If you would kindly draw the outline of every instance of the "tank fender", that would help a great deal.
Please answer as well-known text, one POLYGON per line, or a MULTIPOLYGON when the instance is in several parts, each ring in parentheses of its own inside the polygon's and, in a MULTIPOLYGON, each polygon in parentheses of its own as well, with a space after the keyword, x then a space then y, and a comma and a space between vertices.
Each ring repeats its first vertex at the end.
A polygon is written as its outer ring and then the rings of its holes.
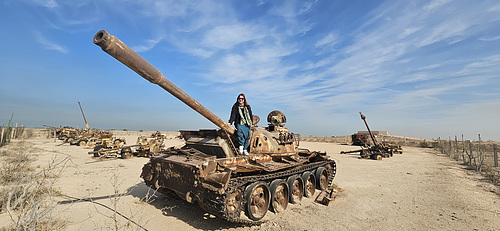
POLYGON ((200 167, 200 180, 202 187, 207 188, 213 191, 218 191, 216 192, 223 193, 227 189, 228 185, 232 172, 232 170, 223 166, 219 165, 217 161, 215 159, 204 162, 200 167))
POLYGON ((200 177, 205 178, 210 174, 216 171, 217 167, 217 162, 210 160, 211 161, 207 161, 202 164, 201 163, 200 173, 200 177))
POLYGON ((202 186, 204 187, 212 190, 221 193, 225 192, 228 186, 231 174, 231 173, 230 169, 229 171, 221 172, 215 172, 210 174, 206 177, 203 180, 202 186))

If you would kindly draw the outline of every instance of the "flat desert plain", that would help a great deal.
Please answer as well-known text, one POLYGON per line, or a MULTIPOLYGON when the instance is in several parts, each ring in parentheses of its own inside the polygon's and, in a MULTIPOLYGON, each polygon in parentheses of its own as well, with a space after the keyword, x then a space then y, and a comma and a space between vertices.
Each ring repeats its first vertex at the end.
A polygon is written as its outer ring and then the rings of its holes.
MULTIPOLYGON (((313 150, 324 151, 337 162, 337 172, 334 182, 340 189, 338 197, 328 206, 315 203, 313 198, 304 198, 300 204, 290 204, 284 212, 275 215, 269 211, 260 225, 247 227, 225 221, 206 213, 196 204, 191 204, 180 199, 152 192, 143 182, 140 176, 142 167, 149 159, 141 157, 122 159, 109 158, 102 160, 93 158, 88 153, 90 149, 64 144, 59 140, 40 138, 24 140, 24 145, 32 147, 36 160, 32 165, 40 169, 55 160, 65 160, 65 164, 55 185, 61 195, 54 198, 57 204, 51 216, 67 221, 66 230, 158 230, 370 230, 500 230, 500 198, 498 188, 488 183, 474 172, 466 170, 464 166, 432 150, 412 147, 403 147, 404 153, 380 161, 360 159, 354 154, 339 154, 340 151, 357 149, 357 147, 330 143, 308 142, 301 142, 299 146, 313 150)), ((184 142, 172 135, 165 142, 166 146, 181 146, 184 142)), ((9 215, 4 212, 0 214, 0 227, 10 222, 9 215)), ((1 149, 6 149, 20 145, 18 140, 1 149)), ((126 138, 129 143, 135 141, 137 137, 132 134, 126 138)))

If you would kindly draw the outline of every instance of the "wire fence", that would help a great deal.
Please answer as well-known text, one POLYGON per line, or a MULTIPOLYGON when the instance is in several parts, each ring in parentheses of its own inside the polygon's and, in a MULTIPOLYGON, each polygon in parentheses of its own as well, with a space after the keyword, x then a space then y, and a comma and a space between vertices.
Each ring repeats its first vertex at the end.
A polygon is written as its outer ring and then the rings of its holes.
POLYGON ((487 179, 496 185, 500 185, 500 170, 498 160, 498 145, 494 142, 490 141, 486 142, 482 141, 479 134, 477 141, 464 140, 463 135, 461 140, 458 139, 456 135, 453 141, 450 136, 448 140, 438 139, 435 143, 435 149, 439 150, 442 153, 457 161, 461 161, 465 165, 479 173, 481 173, 487 179))
POLYGON ((464 140, 463 135, 461 140, 458 139, 456 135, 452 141, 451 137, 447 140, 437 139, 437 148, 440 152, 445 154, 451 158, 460 161, 469 166, 473 167, 476 171, 480 172, 485 166, 498 168, 499 165, 498 160, 498 145, 493 142, 486 142, 482 141, 481 137, 482 136, 478 135, 478 141, 464 140))
MULTIPOLYGON (((457 161, 460 161, 469 168, 482 174, 489 180, 495 184, 500 184, 500 173, 498 151, 498 142, 490 141, 482 141, 480 134, 477 141, 464 140, 463 134, 460 141, 456 135, 454 140, 450 137, 446 140, 442 140, 441 138, 429 140, 427 139, 416 138, 387 135, 379 135, 376 139, 380 142, 384 142, 391 143, 403 146, 409 146, 434 149, 444 154, 457 161)), ((345 144, 351 144, 352 140, 351 136, 328 137, 310 136, 300 136, 300 141, 336 143, 345 144)))

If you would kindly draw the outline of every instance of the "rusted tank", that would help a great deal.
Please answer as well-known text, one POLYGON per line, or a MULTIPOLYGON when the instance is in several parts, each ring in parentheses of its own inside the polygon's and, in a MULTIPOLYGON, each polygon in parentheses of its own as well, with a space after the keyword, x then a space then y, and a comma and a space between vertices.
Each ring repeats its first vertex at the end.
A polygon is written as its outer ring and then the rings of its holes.
POLYGON ((286 118, 279 110, 269 113, 267 127, 252 126, 249 156, 240 155, 236 147, 235 129, 218 117, 163 76, 158 70, 118 39, 101 29, 92 40, 106 52, 150 82, 161 87, 216 125, 219 129, 188 131, 180 131, 186 144, 181 148, 170 148, 158 155, 152 156, 147 164, 143 167, 141 175, 147 185, 164 193, 174 193, 190 203, 197 203, 206 211, 231 222, 250 222, 240 214, 244 213, 252 222, 262 219, 268 210, 278 213, 286 209, 289 202, 294 204, 304 197, 314 196, 315 189, 324 190, 331 188, 336 171, 336 163, 323 152, 311 151, 297 147, 297 135, 289 131, 284 125, 286 118))
POLYGON ((352 145, 366 147, 368 147, 370 143, 369 138, 370 137, 366 134, 354 133, 356 134, 351 135, 352 143, 352 145))

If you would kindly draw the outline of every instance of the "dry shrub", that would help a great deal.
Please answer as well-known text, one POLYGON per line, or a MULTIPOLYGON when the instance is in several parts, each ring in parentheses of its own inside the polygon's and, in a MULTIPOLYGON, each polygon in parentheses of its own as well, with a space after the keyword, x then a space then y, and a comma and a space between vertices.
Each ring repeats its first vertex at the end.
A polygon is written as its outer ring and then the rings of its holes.
POLYGON ((1 167, 0 176, 0 185, 7 185, 13 183, 20 182, 24 183, 29 177, 30 170, 32 170, 29 165, 31 161, 26 153, 21 153, 16 156, 9 155, 5 157, 1 167))
MULTIPOLYGON (((34 230, 66 230, 68 222, 60 220, 56 220, 54 221, 43 221, 39 222, 36 226, 37 227, 31 230, 34 230)), ((17 229, 13 227, 0 227, 0 231, 11 231, 24 230, 22 229, 17 229)), ((29 230, 31 229, 23 229, 25 230, 29 230)))
POLYGON ((426 142, 426 140, 424 140, 419 143, 419 147, 424 148, 432 148, 432 145, 426 142))
POLYGON ((500 168, 495 168, 488 165, 484 165, 486 166, 482 169, 482 173, 487 180, 498 186, 500 186, 500 168))
POLYGON ((28 129, 24 131, 24 137, 26 138, 30 138, 34 136, 33 129, 28 129))
POLYGON ((0 212, 7 212, 11 219, 11 223, 8 227, 4 227, 0 230, 63 230, 66 226, 66 222, 53 217, 53 210, 56 204, 54 197, 60 195, 60 191, 54 189, 54 185, 67 160, 57 162, 54 158, 48 167, 36 172, 30 165, 34 161, 32 145, 28 145, 23 142, 18 143, 11 143, 8 150, 2 152, 1 159, 3 164, 0 168, 0 212))

